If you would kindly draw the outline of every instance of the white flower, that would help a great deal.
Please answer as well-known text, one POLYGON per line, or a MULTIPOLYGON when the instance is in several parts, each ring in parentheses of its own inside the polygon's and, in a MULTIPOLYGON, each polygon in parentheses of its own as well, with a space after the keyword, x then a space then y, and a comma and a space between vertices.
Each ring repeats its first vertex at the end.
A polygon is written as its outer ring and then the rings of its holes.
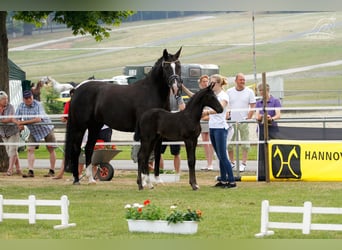
POLYGON ((170 206, 171 211, 172 210, 174 210, 178 207, 175 205, 174 205, 170 206))
POLYGON ((143 207, 143 205, 141 205, 138 203, 134 203, 133 206, 135 208, 143 207))
POLYGON ((124 208, 126 209, 130 209, 131 207, 131 205, 130 204, 126 204, 124 208))

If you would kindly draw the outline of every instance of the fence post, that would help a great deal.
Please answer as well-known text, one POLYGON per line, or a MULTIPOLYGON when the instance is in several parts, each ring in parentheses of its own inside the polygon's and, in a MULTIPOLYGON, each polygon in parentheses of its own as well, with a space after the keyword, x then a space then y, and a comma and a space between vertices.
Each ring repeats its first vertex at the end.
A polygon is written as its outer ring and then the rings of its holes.
POLYGON ((262 201, 261 214, 261 228, 260 233, 254 235, 257 237, 262 237, 268 235, 273 235, 274 233, 273 231, 269 231, 268 229, 269 219, 269 202, 268 200, 264 200, 262 201))
POLYGON ((69 215, 68 211, 69 201, 67 196, 65 195, 64 194, 61 198, 61 225, 58 225, 54 226, 54 229, 62 229, 74 226, 76 226, 76 223, 69 223, 69 215))
POLYGON ((4 221, 3 220, 3 197, 4 196, 0 195, 0 222, 4 221))
POLYGON ((28 198, 29 205, 28 210, 29 208, 28 214, 29 224, 35 224, 36 222, 36 199, 34 195, 30 195, 28 198))
POLYGON ((235 126, 236 131, 232 132, 236 134, 235 142, 236 142, 235 163, 235 164, 237 171, 237 175, 239 178, 240 174, 240 170, 239 155, 240 154, 239 149, 239 131, 238 129, 239 123, 240 122, 236 121, 235 126))
POLYGON ((267 233, 269 218, 269 201, 267 200, 263 200, 265 201, 262 201, 261 219, 261 233, 265 234, 267 233))
POLYGON ((63 195, 61 198, 61 225, 68 225, 69 216, 68 213, 68 206, 69 204, 68 199, 66 195, 63 195))
POLYGON ((303 219, 303 224, 302 233, 305 234, 310 234, 311 224, 312 207, 312 203, 310 201, 306 201, 304 204, 303 219))

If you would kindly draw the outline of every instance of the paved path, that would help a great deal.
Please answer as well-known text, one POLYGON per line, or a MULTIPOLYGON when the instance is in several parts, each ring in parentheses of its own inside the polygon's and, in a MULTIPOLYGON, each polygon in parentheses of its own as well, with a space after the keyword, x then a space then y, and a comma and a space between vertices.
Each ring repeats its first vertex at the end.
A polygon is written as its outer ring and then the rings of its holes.
MULTIPOLYGON (((138 165, 131 160, 111 160, 110 163, 114 168, 114 169, 127 170, 136 170, 138 165)), ((49 160, 47 159, 36 159, 35 162, 35 168, 44 168, 48 169, 49 167, 49 160)), ((249 161, 248 163, 247 161, 247 166, 246 171, 257 171, 257 161, 249 161)), ((167 170, 173 170, 173 161, 171 160, 164 160, 164 169, 167 170)), ((201 171, 201 168, 206 166, 206 161, 202 160, 198 160, 197 162, 196 160, 196 171, 201 171)), ((186 160, 182 160, 181 165, 181 171, 188 171, 187 162, 186 160)), ((20 163, 23 170, 27 170, 27 159, 20 159, 20 163)), ((56 165, 56 169, 59 169, 61 165, 61 160, 57 160, 56 165)), ((218 171, 218 166, 216 160, 214 163, 214 171, 218 171)))

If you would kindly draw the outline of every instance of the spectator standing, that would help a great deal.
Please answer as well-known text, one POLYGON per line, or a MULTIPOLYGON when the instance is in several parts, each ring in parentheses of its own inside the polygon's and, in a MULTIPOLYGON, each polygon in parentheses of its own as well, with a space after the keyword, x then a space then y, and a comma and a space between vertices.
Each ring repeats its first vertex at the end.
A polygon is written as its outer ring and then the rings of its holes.
POLYGON ((216 178, 217 182, 215 187, 232 188, 236 187, 235 179, 233 173, 232 167, 228 159, 227 152, 227 147, 228 125, 226 121, 226 114, 229 107, 229 97, 225 92, 222 87, 227 84, 226 79, 219 75, 215 74, 210 77, 211 84, 215 84, 213 90, 217 97, 223 108, 223 113, 217 113, 213 110, 209 108, 203 110, 202 116, 209 115, 209 129, 210 139, 219 161, 220 175, 216 178))
MULTIPOLYGON (((266 84, 266 99, 267 103, 266 107, 270 109, 267 110, 267 117, 269 133, 273 134, 277 132, 278 132, 278 125, 276 121, 274 121, 280 119, 281 113, 280 109, 281 105, 280 100, 274 97, 270 94, 270 88, 269 84, 266 84)), ((256 119, 258 123, 259 139, 264 139, 264 124, 263 126, 264 117, 263 119, 264 113, 264 109, 263 111, 264 102, 262 98, 261 100, 257 101, 256 104, 256 119)), ((258 90, 260 95, 263 96, 263 84, 259 84, 257 88, 258 90)))
MULTIPOLYGON (((254 109, 256 104, 256 99, 253 90, 245 86, 245 77, 242 73, 238 73, 235 78, 235 87, 230 88, 226 91, 229 97, 229 101, 231 112, 230 114, 231 120, 235 122, 233 125, 234 132, 231 139, 233 141, 237 141, 237 133, 239 133, 241 141, 248 142, 249 140, 249 128, 248 123, 241 121, 252 119, 254 113, 254 109)), ((241 145, 242 151, 242 161, 239 167, 239 171, 241 172, 245 171, 247 164, 248 151, 250 147, 250 143, 245 143, 241 145)), ((229 143, 228 148, 229 157, 232 164, 233 168, 235 167, 234 154, 234 149, 235 145, 229 143)))
POLYGON ((5 175, 10 176, 13 174, 13 169, 15 165, 16 169, 16 174, 21 175, 21 171, 18 154, 18 145, 14 144, 19 142, 19 127, 14 124, 9 124, 15 122, 15 120, 12 116, 13 116, 15 112, 14 108, 8 101, 8 96, 6 92, 0 90, 0 122, 6 125, 0 125, 0 136, 5 144, 6 143, 5 147, 9 158, 9 164, 8 169, 5 175), (7 145, 8 142, 11 145, 7 145))
MULTIPOLYGON (((174 94, 170 93, 170 111, 173 112, 178 112, 185 109, 185 104, 183 98, 180 96, 175 96, 174 94)), ((180 150, 181 146, 179 145, 171 144, 170 147, 170 152, 174 157, 174 168, 176 173, 180 173, 180 167, 181 163, 180 150)), ((164 161, 162 155, 165 152, 167 145, 162 145, 161 151, 160 162, 160 169, 164 169, 164 161)))
MULTIPOLYGON (((214 150, 210 142, 209 129, 208 123, 201 123, 201 135, 202 141, 206 144, 203 144, 204 149, 207 161, 207 165, 206 167, 202 167, 201 170, 205 170, 209 171, 213 170, 213 166, 214 150)), ((207 75, 202 75, 198 81, 199 85, 199 89, 202 89, 207 87, 209 82, 209 76, 207 75)), ((190 97, 191 97, 195 94, 192 92, 183 85, 182 84, 182 88, 186 94, 190 97)), ((209 117, 210 116, 206 115, 201 118, 201 121, 209 121, 209 117)))
MULTIPOLYGON (((16 120, 16 123, 19 127, 19 129, 23 129, 23 126, 26 125, 30 131, 30 135, 28 141, 32 143, 36 143, 44 139, 46 143, 56 143, 56 139, 54 133, 54 127, 51 123, 51 119, 47 116, 43 107, 39 101, 33 99, 33 93, 29 90, 25 90, 23 93, 23 102, 19 104, 19 105, 16 111, 16 116, 21 118, 20 120, 16 120)), ((28 174, 23 175, 24 178, 29 177, 34 177, 34 169, 35 153, 36 145, 28 145, 27 158, 28 156, 28 174)), ((56 161, 55 145, 48 145, 47 147, 50 157, 50 168, 48 174, 44 175, 44 177, 50 177, 54 176, 55 165, 56 161)))
POLYGON ((100 131, 97 139, 99 140, 103 140, 103 142, 111 142, 112 134, 112 129, 106 125, 103 125, 103 126, 100 131))

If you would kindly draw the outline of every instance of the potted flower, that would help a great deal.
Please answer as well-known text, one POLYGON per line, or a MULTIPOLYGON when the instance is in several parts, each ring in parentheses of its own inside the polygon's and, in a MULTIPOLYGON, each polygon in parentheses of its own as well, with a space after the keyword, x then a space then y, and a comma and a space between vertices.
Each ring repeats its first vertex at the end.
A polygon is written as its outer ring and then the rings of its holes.
POLYGON ((177 206, 173 205, 168 212, 164 211, 159 207, 151 203, 150 200, 145 200, 143 204, 136 203, 132 204, 127 204, 125 207, 126 213, 125 218, 127 219, 129 231, 134 232, 142 232, 165 233, 193 234, 197 232, 198 227, 198 223, 202 218, 202 214, 201 210, 192 210, 191 208, 187 208, 185 211, 179 210, 177 206))

